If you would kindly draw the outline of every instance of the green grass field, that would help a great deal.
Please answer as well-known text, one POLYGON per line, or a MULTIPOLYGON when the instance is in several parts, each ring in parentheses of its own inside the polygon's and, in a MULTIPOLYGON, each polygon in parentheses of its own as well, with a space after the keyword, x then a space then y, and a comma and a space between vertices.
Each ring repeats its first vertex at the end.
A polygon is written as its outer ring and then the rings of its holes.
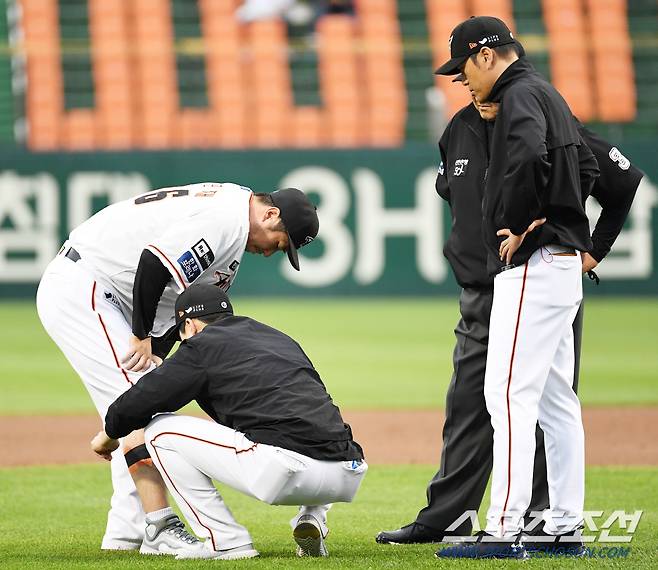
MULTIPOLYGON (((453 329, 459 316, 456 299, 429 299, 407 300, 394 299, 310 300, 256 300, 239 298, 234 301, 236 313, 245 314, 281 329, 297 339, 315 364, 336 402, 345 409, 420 408, 442 408, 452 369, 451 358, 454 342, 453 329)), ((658 404, 658 328, 658 299, 645 298, 637 300, 614 300, 595 299, 587 302, 580 385, 581 400, 585 405, 658 404)), ((0 303, 0 345, 3 381, 0 414, 77 413, 94 411, 86 391, 56 347, 41 328, 34 305, 26 303, 0 303)))
MULTIPOLYGON (((458 318, 456 299, 251 300, 234 299, 236 311, 276 326, 298 340, 316 365, 336 402, 344 409, 397 409, 442 407, 451 372, 452 330, 458 318)), ((180 562, 165 558, 142 557, 134 553, 101 553, 99 549, 110 493, 109 468, 100 464, 0 469, 0 568, 117 568, 208 567, 219 562, 180 562)), ((440 566, 514 568, 518 562, 490 561, 439 561, 433 558, 434 546, 393 547, 375 545, 373 538, 377 531, 409 522, 424 503, 424 489, 436 466, 372 466, 353 505, 336 505, 330 514, 330 557, 325 560, 296 560, 287 522, 293 513, 289 507, 268 507, 230 490, 222 491, 235 514, 251 531, 262 558, 221 565, 260 568, 420 568, 440 566)), ((618 300, 588 300, 581 372, 581 398, 585 405, 658 405, 658 329, 658 299, 618 300)), ((58 350, 42 330, 32 303, 0 303, 1 392, 0 415, 94 413, 87 393, 58 350)), ((658 568, 658 468, 589 468, 587 472, 587 508, 606 512, 644 510, 644 514, 632 543, 599 546, 631 548, 628 557, 528 561, 530 567, 658 568)), ((609 556, 618 551, 600 550, 597 543, 593 551, 609 556)))
MULTIPOLYGON (((518 568, 519 561, 438 561, 432 556, 437 547, 432 545, 400 546, 381 546, 373 541, 378 530, 395 527, 412 519, 424 500, 424 486, 434 470, 426 466, 371 467, 355 501, 352 505, 338 504, 329 512, 330 534, 328 539, 329 559, 296 559, 288 521, 294 514, 293 507, 271 507, 227 489, 221 491, 237 519, 250 529, 255 546, 261 553, 261 559, 234 562, 202 561, 176 561, 172 559, 146 557, 133 553, 103 553, 98 548, 105 522, 107 498, 110 493, 109 470, 100 464, 66 467, 0 469, 0 508, 2 528, 0 532, 0 565, 3 569, 136 568, 210 568, 214 563, 222 567, 263 568, 432 568, 437 566, 467 568, 518 568)), ((562 559, 528 561, 528 568, 621 568, 651 569, 657 566, 658 496, 655 491, 656 469, 605 469, 588 469, 588 509, 605 511, 607 516, 614 510, 645 510, 631 544, 594 544, 592 548, 631 547, 626 558, 568 560, 562 559)), ((624 535, 624 531, 613 525, 611 535, 624 535)))

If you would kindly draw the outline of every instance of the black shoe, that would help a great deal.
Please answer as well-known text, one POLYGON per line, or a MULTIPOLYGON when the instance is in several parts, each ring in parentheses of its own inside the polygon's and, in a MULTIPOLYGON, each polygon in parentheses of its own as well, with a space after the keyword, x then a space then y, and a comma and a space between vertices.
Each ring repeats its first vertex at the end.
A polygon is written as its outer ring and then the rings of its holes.
POLYGON ((557 535, 553 535, 549 534, 543 530, 523 537, 523 545, 532 557, 549 557, 560 556, 577 557, 585 555, 587 550, 582 540, 582 529, 577 529, 570 532, 557 535))
POLYGON ((436 543, 441 542, 443 535, 441 532, 416 522, 414 522, 396 530, 379 532, 375 539, 378 544, 407 544, 430 543, 436 543))
POLYGON ((506 541, 502 540, 484 532, 478 532, 476 542, 467 542, 444 548, 439 550, 434 554, 438 558, 485 558, 508 559, 528 559, 529 555, 522 544, 520 542, 519 537, 506 541))

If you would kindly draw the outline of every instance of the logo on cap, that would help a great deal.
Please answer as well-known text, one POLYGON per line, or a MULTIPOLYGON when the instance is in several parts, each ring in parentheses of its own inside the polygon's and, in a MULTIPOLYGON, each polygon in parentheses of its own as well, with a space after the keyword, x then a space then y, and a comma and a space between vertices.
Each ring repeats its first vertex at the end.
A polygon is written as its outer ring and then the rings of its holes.
POLYGON ((302 247, 303 245, 307 245, 310 243, 314 240, 314 237, 312 236, 306 236, 303 242, 302 247))
POLYGON ((452 34, 449 39, 449 43, 448 41, 449 46, 450 48, 454 37, 452 34))
POLYGON ((479 40, 479 44, 483 45, 489 42, 495 42, 500 40, 498 39, 500 39, 498 34, 494 34, 479 40))
POLYGON ((469 48, 472 49, 478 45, 477 43, 473 42, 469 42, 469 48))

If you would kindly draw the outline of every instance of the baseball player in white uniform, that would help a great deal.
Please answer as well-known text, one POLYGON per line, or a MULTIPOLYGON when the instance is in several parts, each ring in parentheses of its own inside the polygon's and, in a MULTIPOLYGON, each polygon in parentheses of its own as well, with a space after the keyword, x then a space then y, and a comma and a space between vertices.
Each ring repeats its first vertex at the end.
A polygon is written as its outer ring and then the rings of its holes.
MULTIPOLYGON (((65 355, 84 383, 101 417, 116 398, 136 383, 143 374, 161 362, 175 342, 164 335, 174 325, 173 310, 176 297, 192 283, 211 283, 227 291, 236 276, 244 251, 269 256, 279 250, 286 251, 292 265, 299 270, 297 249, 315 238, 319 229, 316 210, 302 191, 290 188, 267 194, 255 194, 247 188, 231 183, 203 183, 157 190, 108 206, 72 231, 56 258, 46 268, 37 293, 37 309, 44 327, 65 355)), ((139 430, 123 439, 124 456, 115 452, 111 465, 114 492, 101 548, 109 550, 139 549, 146 554, 189 548, 190 539, 178 517, 156 537, 144 537, 145 515, 147 523, 171 516, 165 486, 144 445, 143 432, 139 430)))
MULTIPOLYGON (((280 331, 247 317, 234 315, 226 293, 208 284, 195 284, 180 295, 175 306, 177 326, 182 342, 179 350, 122 395, 109 407, 104 428, 92 441, 92 450, 106 458, 119 445, 118 438, 136 429, 146 427, 146 445, 171 492, 195 533, 208 540, 192 542, 193 547, 177 554, 177 558, 206 558, 237 559, 257 556, 250 534, 234 517, 213 484, 213 479, 269 504, 301 506, 291 523, 298 556, 326 556, 327 512, 330 503, 352 501, 367 470, 362 451, 325 388, 316 369, 297 342, 280 331), (213 421, 163 412, 176 411, 194 399, 213 421)), ((157 524, 146 532, 157 532, 157 524)))

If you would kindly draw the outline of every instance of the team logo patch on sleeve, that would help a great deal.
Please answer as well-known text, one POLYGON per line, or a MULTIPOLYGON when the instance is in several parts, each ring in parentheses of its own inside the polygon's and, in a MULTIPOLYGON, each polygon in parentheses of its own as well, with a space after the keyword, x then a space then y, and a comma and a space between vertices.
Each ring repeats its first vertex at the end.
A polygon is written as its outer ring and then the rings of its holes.
POLYGON ((204 239, 200 239, 192 248, 192 249, 200 263, 202 270, 206 269, 211 265, 214 260, 214 254, 204 239))
POLYGON ((181 267, 186 278, 189 283, 192 283, 195 279, 199 277, 202 271, 192 253, 188 250, 180 257, 179 257, 177 261, 180 266, 181 267))

